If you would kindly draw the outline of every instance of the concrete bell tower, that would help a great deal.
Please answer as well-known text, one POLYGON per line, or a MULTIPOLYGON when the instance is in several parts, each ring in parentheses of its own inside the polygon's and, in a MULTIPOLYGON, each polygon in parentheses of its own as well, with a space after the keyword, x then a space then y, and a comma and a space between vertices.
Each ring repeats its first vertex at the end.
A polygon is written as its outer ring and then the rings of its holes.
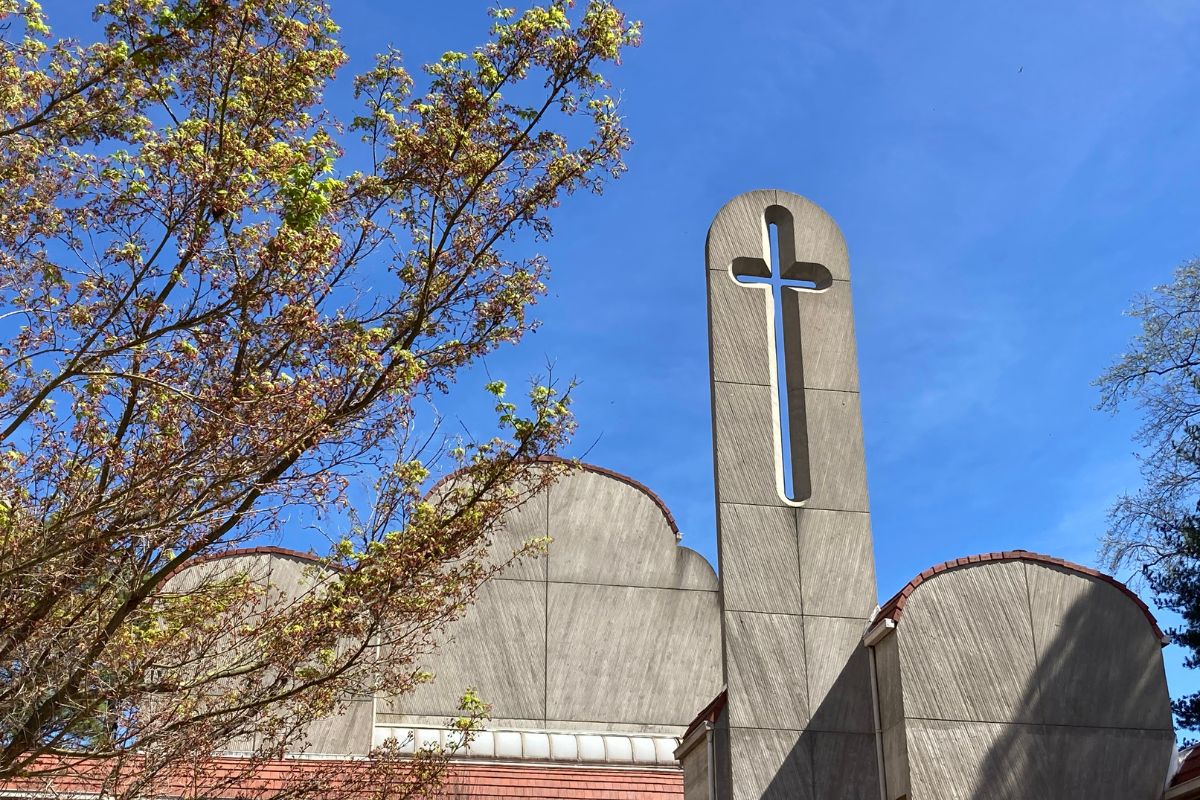
POLYGON ((715 782, 719 797, 746 800, 761 798, 878 798, 879 785, 868 655, 860 642, 876 596, 847 250, 838 226, 822 209, 798 194, 761 189, 737 196, 719 211, 708 232, 706 257, 724 667, 728 702, 716 729, 715 782))

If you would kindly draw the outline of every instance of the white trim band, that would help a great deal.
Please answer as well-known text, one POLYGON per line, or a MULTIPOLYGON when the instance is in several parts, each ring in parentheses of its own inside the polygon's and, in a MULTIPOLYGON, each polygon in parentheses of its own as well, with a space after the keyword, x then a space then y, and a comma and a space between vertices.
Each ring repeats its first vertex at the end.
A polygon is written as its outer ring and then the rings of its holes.
MULTIPOLYGON (((680 766, 673 753, 680 743, 678 738, 661 735, 561 732, 518 730, 486 730, 478 733, 471 743, 456 753, 455 758, 512 761, 535 761, 557 763, 671 767, 680 766)), ((462 733, 455 730, 376 724, 374 731, 374 747, 382 746, 386 740, 393 738, 398 742, 400 752, 411 753, 421 747, 454 747, 461 741, 462 733)))

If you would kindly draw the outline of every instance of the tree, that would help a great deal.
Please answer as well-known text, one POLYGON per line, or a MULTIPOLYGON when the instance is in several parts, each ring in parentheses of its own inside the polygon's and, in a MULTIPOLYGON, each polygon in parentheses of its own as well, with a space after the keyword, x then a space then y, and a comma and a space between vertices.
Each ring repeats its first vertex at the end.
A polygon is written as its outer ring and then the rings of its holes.
MULTIPOLYGON (((1113 569, 1128 565, 1138 566, 1160 605, 1180 614, 1184 623, 1168 633, 1189 652, 1185 664, 1192 669, 1200 666, 1200 423, 1200 260, 1189 261, 1176 270, 1173 282, 1135 299, 1130 314, 1142 323, 1128 350, 1096 381, 1102 393, 1101 408, 1115 411, 1122 403, 1133 402, 1143 411, 1143 421, 1135 440, 1144 448, 1140 458, 1143 484, 1136 494, 1120 498, 1110 512, 1111 528, 1104 540, 1104 555, 1113 569)), ((1179 726, 1200 730, 1200 692, 1174 700, 1173 705, 1179 726)))
MULTIPOLYGON (((349 693, 403 692, 429 677, 414 666, 490 572, 486 545, 499 518, 555 475, 535 460, 558 449, 573 429, 568 392, 535 383, 521 411, 494 382, 497 436, 475 442, 439 440, 424 401, 448 390, 465 367, 534 327, 529 308, 544 290, 547 263, 518 249, 552 234, 548 215, 563 197, 618 176, 629 141, 599 70, 637 40, 637 27, 605 0, 496 11, 490 39, 470 54, 449 52, 427 68, 422 91, 392 51, 353 82, 359 115, 342 122, 322 107, 322 95, 345 60, 326 0, 110 0, 96 10, 103 38, 86 46, 56 38, 33 0, 0 0, 0 619, 0 782, 31 779, 81 764, 114 795, 136 797, 182 764, 199 769, 213 752, 253 731, 259 743, 243 770, 302 745, 306 724, 336 711, 349 693), (191 564, 274 534, 306 513, 328 537, 312 592, 262 610, 262 588, 238 575, 191 582, 171 579, 191 564), (422 493, 432 469, 462 468, 433 498, 422 493)), ((419 794, 434 772, 411 767, 393 784, 399 794, 419 794)), ((469 696, 462 724, 468 733, 482 706, 469 696)))

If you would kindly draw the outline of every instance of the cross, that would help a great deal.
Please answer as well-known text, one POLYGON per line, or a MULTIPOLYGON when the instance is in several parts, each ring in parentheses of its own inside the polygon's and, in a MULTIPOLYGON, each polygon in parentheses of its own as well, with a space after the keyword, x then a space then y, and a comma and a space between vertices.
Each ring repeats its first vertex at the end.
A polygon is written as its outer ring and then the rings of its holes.
POLYGON ((781 449, 784 487, 790 499, 798 502, 807 499, 811 493, 807 453, 807 430, 804 403, 801 337, 798 302, 785 303, 794 291, 821 292, 832 286, 832 273, 820 263, 799 261, 795 258, 795 240, 791 215, 779 205, 766 209, 765 218, 769 228, 770 263, 759 257, 737 257, 732 264, 732 274, 739 283, 752 286, 766 286, 771 293, 774 314, 777 399, 781 431, 781 449))

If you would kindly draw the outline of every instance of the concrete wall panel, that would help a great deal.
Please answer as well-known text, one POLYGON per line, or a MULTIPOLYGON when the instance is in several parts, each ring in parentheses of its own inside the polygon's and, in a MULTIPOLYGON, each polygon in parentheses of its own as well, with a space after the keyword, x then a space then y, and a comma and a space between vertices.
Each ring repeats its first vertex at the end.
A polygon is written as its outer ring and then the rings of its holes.
POLYGON ((882 730, 882 740, 885 780, 885 800, 893 800, 907 796, 910 792, 907 744, 905 723, 901 721, 882 730))
POLYGON ((836 223, 822 208, 803 197, 790 192, 774 190, 753 190, 736 196, 718 212, 709 230, 706 246, 708 268, 714 270, 727 269, 736 257, 766 258, 770 252, 763 212, 768 206, 777 205, 785 207, 793 216, 795 254, 798 258, 823 264, 827 267, 835 280, 849 280, 849 261, 844 239, 836 223))
POLYGON ((522 550, 529 541, 547 536, 548 497, 546 492, 540 492, 509 513, 495 533, 487 563, 496 564, 511 562, 498 577, 502 579, 531 580, 546 580, 547 559, 545 554, 513 560, 513 554, 522 550))
POLYGON ((867 512, 869 510, 859 395, 851 392, 816 390, 805 390, 805 402, 808 436, 808 457, 811 468, 812 495, 804 506, 809 509, 825 509, 867 512))
POLYGON ((739 612, 725 612, 726 668, 728 685, 739 688, 737 694, 731 694, 729 700, 729 724, 734 727, 773 728, 800 730, 807 725, 810 712, 805 656, 804 617, 791 615, 739 612))
POLYGON ((1048 798, 1087 798, 1091 800, 1158 800, 1162 796, 1163 784, 1173 752, 1174 734, 1168 731, 1143 731, 1049 726, 1040 730, 1037 740, 1039 749, 1047 763, 1048 790, 1044 796, 1048 798))
POLYGON ((369 752, 372 746, 374 706, 372 697, 360 697, 352 700, 346 710, 336 716, 322 720, 310 726, 307 735, 309 745, 306 752, 313 754, 344 755, 365 754, 369 752))
POLYGON ((481 586, 477 601, 464 617, 448 628, 449 637, 429 660, 427 666, 436 676, 436 680, 401 698, 380 698, 379 707, 383 713, 436 715, 447 718, 453 715, 464 690, 473 686, 485 701, 492 703, 495 720, 544 718, 546 646, 545 583, 497 579, 481 586))
POLYGON ((710 322, 714 351, 712 355, 713 376, 716 381, 764 385, 771 385, 773 371, 771 342, 776 330, 772 296, 768 287, 740 284, 729 270, 708 272, 709 293, 716 299, 710 322))
POLYGON ((810 711, 809 729, 819 731, 870 733, 874 732, 874 719, 871 701, 869 653, 861 643, 863 625, 862 620, 832 617, 805 616, 804 629, 810 711))
POLYGON ((269 559, 269 588, 267 598, 269 603, 289 603, 314 591, 327 579, 333 577, 323 568, 319 567, 308 559, 276 554, 258 557, 269 559))
POLYGON ((395 724, 435 725, 452 714, 463 689, 472 685, 493 705, 493 727, 678 734, 721 688, 719 598, 715 571, 699 554, 679 546, 662 508, 646 491, 619 478, 585 469, 570 472, 512 514, 497 539, 497 547, 512 549, 529 538, 547 533, 553 537, 548 557, 523 564, 485 585, 469 615, 449 628, 452 640, 432 655, 427 665, 439 678, 410 697, 379 701, 379 721, 395 724))
POLYGON ((772 409, 777 402, 774 389, 768 386, 736 384, 717 384, 714 406, 714 423, 717 440, 724 443, 716 464, 716 476, 720 501, 726 503, 772 506, 785 505, 779 495, 776 479, 779 448, 774 444, 778 435, 772 409))
POLYGON ((553 539, 548 562, 549 578, 552 582, 573 582, 618 585, 714 590, 719 586, 714 570, 700 554, 679 545, 658 504, 640 489, 607 476, 587 471, 576 471, 562 478, 550 488, 548 532, 553 539))
POLYGON ((714 220, 709 230, 706 243, 708 269, 728 271, 734 259, 744 257, 770 258, 770 245, 767 236, 767 228, 763 218, 763 210, 776 202, 777 192, 773 190, 754 190, 738 196, 725 205, 714 220))
POLYGON ((874 647, 876 666, 875 670, 881 725, 885 730, 903 721, 904 716, 903 693, 903 677, 901 673, 898 648, 898 637, 893 635, 885 638, 874 647))
POLYGON ((714 800, 710 795, 709 762, 707 742, 701 742, 680 760, 684 776, 684 800, 714 800))
POLYGON ((1174 740, 1156 630, 1137 603, 1109 582, 1076 569, 1016 557, 964 565, 935 574, 915 586, 892 633, 875 646, 881 710, 885 729, 885 769, 890 785, 901 786, 906 768, 913 797, 954 798, 1148 800, 1161 796, 1174 740), (902 682, 903 723, 896 723, 895 682, 902 682), (904 756, 891 730, 903 727, 906 737, 904 756))
POLYGON ((906 724, 911 799, 930 798, 942 800, 1065 800, 1069 797, 1084 798, 1088 795, 1051 795, 1037 726, 1013 725, 1002 723, 925 720, 908 720, 906 724))
POLYGON ((800 558, 800 580, 804 613, 814 615, 868 618, 876 603, 876 589, 871 526, 869 514, 860 512, 826 511, 806 509, 797 515, 800 558))
POLYGON ((1042 693, 1039 706, 1043 722, 1054 724, 1171 730, 1172 726, 1160 644, 1141 609, 1112 584, 1079 573, 1043 564, 1024 563, 1029 587, 1042 693))
POLYGON ((803 612, 795 510, 790 508, 722 503, 719 508, 724 558, 722 565, 725 610, 732 610, 798 614, 803 612))
POLYGON ((199 587, 230 579, 244 574, 250 581, 264 586, 269 584, 273 556, 260 554, 245 554, 200 562, 174 575, 169 579, 168 586, 169 591, 184 593, 192 591, 199 587))
POLYGON ((794 292, 794 302, 798 302, 800 316, 807 330, 820 331, 820 336, 801 337, 803 385, 807 388, 857 392, 859 387, 856 349, 849 282, 834 281, 833 285, 821 293, 805 292, 794 292))
POLYGON ((873 734, 834 733, 819 731, 810 731, 804 735, 809 741, 813 768, 814 796, 820 800, 879 800, 879 782, 875 739, 873 734))
POLYGON ((952 800, 1049 800, 1064 798, 1086 798, 1090 800, 1157 800, 1161 795, 1174 737, 1171 733, 1032 725, 925 720, 907 722, 913 800, 924 797, 952 800))
POLYGON ((686 726, 700 709, 719 692, 721 681, 717 647, 720 638, 718 602, 716 592, 667 590, 653 588, 550 583, 549 588, 549 644, 547 654, 547 720, 624 722, 627 730, 638 730, 641 724, 686 726))
POLYGON ((1036 665, 1023 566, 1020 562, 1005 562, 947 572, 922 584, 910 598, 904 612, 899 649, 903 683, 906 717, 957 720, 1036 722, 1028 694, 1034 687, 1036 665))
POLYGON ((728 730, 732 786, 732 793, 725 795, 733 800, 759 800, 770 797, 787 798, 791 800, 821 800, 825 795, 815 795, 813 790, 811 741, 795 731, 733 727, 728 730))
POLYGON ((844 237, 834 219, 818 205, 799 195, 783 191, 776 191, 775 203, 786 208, 792 213, 795 242, 795 256, 798 260, 815 262, 824 265, 829 271, 834 281, 850 281, 850 273, 848 253, 844 237))
MULTIPOLYGON (((249 551, 227 557, 202 562, 172 577, 169 588, 173 591, 186 592, 242 575, 267 590, 255 604, 254 613, 261 613, 269 607, 284 608, 330 574, 317 568, 311 560, 281 553, 249 551)), ((305 752, 342 755, 349 754, 364 754, 370 749, 372 703, 370 698, 352 700, 345 713, 318 721, 307 728, 305 752)), ((263 743, 257 734, 232 740, 226 744, 225 750, 232 752, 252 751, 263 743)), ((233 659, 232 652, 222 654, 233 659)))

